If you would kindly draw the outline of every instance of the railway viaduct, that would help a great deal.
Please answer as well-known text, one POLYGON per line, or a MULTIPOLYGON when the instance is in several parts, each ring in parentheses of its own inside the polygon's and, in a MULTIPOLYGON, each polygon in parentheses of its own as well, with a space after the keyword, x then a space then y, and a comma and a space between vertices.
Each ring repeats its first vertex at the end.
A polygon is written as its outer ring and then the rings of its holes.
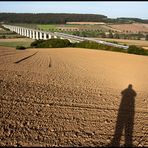
POLYGON ((26 37, 38 40, 41 39, 41 40, 45 40, 53 38, 67 39, 71 42, 79 42, 85 40, 81 37, 75 36, 67 34, 56 32, 53 33, 53 32, 39 30, 28 28, 17 26, 8 25, 4 25, 2 26, 10 30, 11 31, 16 32, 16 33, 26 37))
POLYGON ((95 42, 106 45, 110 46, 117 47, 125 49, 129 48, 127 47, 129 46, 118 45, 120 44, 111 43, 104 41, 99 40, 97 39, 82 37, 77 36, 63 33, 57 32, 52 33, 54 32, 52 32, 39 30, 28 28, 23 27, 19 26, 9 25, 3 24, 3 28, 4 27, 10 30, 11 31, 16 32, 16 33, 26 37, 38 40, 41 39, 41 40, 45 40, 53 38, 67 39, 71 42, 80 42, 86 40, 92 41, 95 42))

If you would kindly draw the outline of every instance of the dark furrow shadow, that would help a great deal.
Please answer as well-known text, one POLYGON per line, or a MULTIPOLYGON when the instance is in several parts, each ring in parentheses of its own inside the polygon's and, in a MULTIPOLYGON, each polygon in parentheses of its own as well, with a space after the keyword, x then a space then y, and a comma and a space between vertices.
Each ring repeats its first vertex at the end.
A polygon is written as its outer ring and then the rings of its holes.
POLYGON ((50 56, 49 68, 50 67, 52 66, 52 61, 50 56))
POLYGON ((13 63, 17 64, 33 56, 38 53, 38 51, 33 54, 19 60, 13 63))
POLYGON ((120 105, 117 118, 116 125, 115 129, 114 136, 109 146, 115 147, 119 147, 120 146, 120 142, 122 134, 123 130, 124 132, 125 142, 124 146, 127 147, 132 147, 133 145, 133 139, 132 141, 133 133, 134 120, 135 110, 135 98, 137 94, 136 93, 132 88, 132 85, 130 84, 129 83, 128 87, 121 92, 122 96, 120 105))

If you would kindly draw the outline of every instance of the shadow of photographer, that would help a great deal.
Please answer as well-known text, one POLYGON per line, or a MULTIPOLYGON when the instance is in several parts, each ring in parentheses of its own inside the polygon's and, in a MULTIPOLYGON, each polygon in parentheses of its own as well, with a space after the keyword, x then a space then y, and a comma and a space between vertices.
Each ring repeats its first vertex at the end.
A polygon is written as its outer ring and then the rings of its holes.
POLYGON ((132 147, 133 145, 132 137, 133 135, 134 118, 135 112, 135 98, 137 94, 136 93, 133 89, 132 86, 132 84, 129 84, 128 87, 121 92, 122 96, 120 105, 117 118, 116 125, 115 129, 114 136, 110 144, 110 146, 118 147, 120 146, 120 142, 122 134, 123 130, 124 131, 125 143, 124 147, 132 147))

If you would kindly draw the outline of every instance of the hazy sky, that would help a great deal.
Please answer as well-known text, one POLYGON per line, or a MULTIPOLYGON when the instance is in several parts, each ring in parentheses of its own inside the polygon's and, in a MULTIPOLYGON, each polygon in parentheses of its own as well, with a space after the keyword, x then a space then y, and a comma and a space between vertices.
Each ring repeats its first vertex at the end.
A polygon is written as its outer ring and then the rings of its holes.
POLYGON ((26 13, 79 13, 98 14, 102 14, 107 16, 111 18, 122 17, 134 17, 139 18, 148 19, 148 2, 141 1, 137 2, 129 1, 117 1, 119 2, 113 1, 104 2, 90 1, 78 1, 80 2, 74 1, 55 1, 57 2, 52 1, 46 2, 48 1, 41 1, 43 2, 37 1, 31 2, 19 1, 21 2, 15 1, 9 1, 5 2, 0 2, 0 12, 7 12, 26 13))

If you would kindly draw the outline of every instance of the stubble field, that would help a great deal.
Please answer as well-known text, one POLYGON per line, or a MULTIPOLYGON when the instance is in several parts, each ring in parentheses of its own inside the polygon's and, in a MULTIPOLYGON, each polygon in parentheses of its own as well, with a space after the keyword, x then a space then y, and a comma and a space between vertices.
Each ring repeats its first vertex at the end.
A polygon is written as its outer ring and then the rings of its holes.
POLYGON ((132 55, 121 53, 75 48, 40 49, 29 49, 22 51, 15 50, 14 48, 0 47, 0 146, 101 146, 112 145, 111 142, 113 138, 121 136, 121 141, 115 145, 121 145, 131 143, 135 146, 148 146, 148 89, 148 67, 147 69, 148 58, 144 56, 132 55), (133 84, 133 90, 137 93, 136 97, 129 95, 129 98, 121 95, 121 91, 127 88, 129 84, 133 84), (122 137, 119 132, 124 129, 124 126, 120 126, 117 122, 118 118, 121 125, 129 125, 128 133, 132 135, 127 135, 123 132, 122 137), (136 99, 132 105, 134 110, 126 110, 130 107, 132 100, 129 99, 136 99), (124 99, 126 100, 126 104, 120 104, 124 99))
POLYGON ((28 38, 12 38, 10 39, 0 39, 0 46, 11 47, 21 46, 30 47, 30 44, 35 40, 28 38))
POLYGON ((113 25, 109 25, 112 27, 119 30, 126 32, 126 31, 135 33, 142 32, 148 32, 148 24, 140 23, 133 23, 131 24, 125 24, 113 25))
POLYGON ((145 49, 148 49, 148 41, 142 40, 136 40, 122 39, 118 39, 104 38, 94 38, 97 39, 107 41, 111 42, 110 41, 114 42, 114 41, 120 44, 134 45, 137 46, 141 47, 145 49))

